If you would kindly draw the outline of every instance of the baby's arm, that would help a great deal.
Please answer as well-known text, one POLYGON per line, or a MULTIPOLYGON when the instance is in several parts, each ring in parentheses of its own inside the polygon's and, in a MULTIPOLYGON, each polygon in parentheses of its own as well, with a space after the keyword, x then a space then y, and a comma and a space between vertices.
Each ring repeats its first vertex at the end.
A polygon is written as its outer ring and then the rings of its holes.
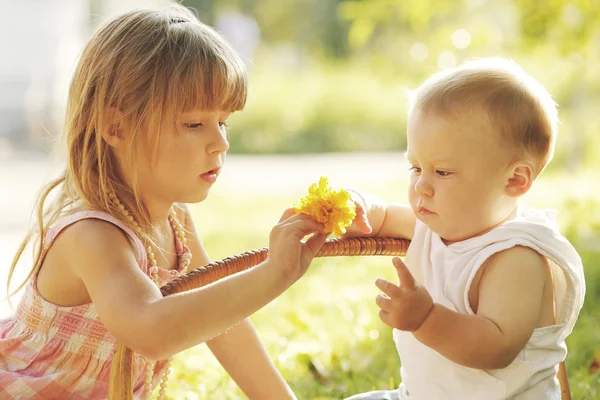
POLYGON ((394 237, 399 238, 412 239, 416 222, 416 218, 410 206, 401 204, 391 203, 386 203, 376 196, 359 191, 355 189, 348 189, 357 207, 357 215, 353 224, 347 228, 347 233, 344 237, 363 236, 394 237), (371 230, 366 229, 365 219, 367 220, 371 230))
POLYGON ((524 347, 537 325, 541 310, 544 287, 551 283, 550 273, 544 260, 537 252, 525 247, 515 247, 495 255, 487 261, 480 283, 477 314, 473 316, 459 314, 439 305, 435 305, 430 316, 415 334, 417 339, 453 361, 466 366, 481 369, 495 369, 507 367, 524 347))
MULTIPOLYGON (((296 397, 269 358, 250 320, 245 318, 241 323, 233 327, 224 333, 208 341, 207 345, 223 367, 250 399, 295 399, 296 397)), ((192 270, 210 263, 208 255, 199 240, 192 220, 187 210, 181 214, 180 220, 184 220, 188 239, 187 244, 193 255, 192 263, 188 270, 192 270)))
POLYGON ((498 369, 507 367, 524 347, 539 321, 543 295, 545 285, 551 284, 550 272, 543 258, 533 250, 522 247, 515 247, 499 253, 489 259, 482 268, 485 268, 479 286, 479 297, 476 315, 464 315, 451 310, 439 304, 435 304, 430 308, 419 306, 425 301, 423 296, 417 296, 425 289, 417 284, 413 290, 403 290, 400 297, 394 295, 398 287, 389 282, 378 282, 378 287, 388 295, 392 294, 391 299, 377 299, 378 305, 388 308, 389 319, 383 321, 394 327, 403 328, 405 320, 417 318, 420 322, 412 329, 416 338, 423 343, 457 364, 479 369, 498 369))

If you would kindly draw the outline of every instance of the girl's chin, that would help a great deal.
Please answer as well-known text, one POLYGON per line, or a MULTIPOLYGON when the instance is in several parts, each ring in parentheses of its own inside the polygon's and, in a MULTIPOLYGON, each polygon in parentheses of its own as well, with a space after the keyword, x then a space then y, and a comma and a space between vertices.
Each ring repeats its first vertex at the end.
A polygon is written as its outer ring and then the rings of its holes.
POLYGON ((205 190, 187 194, 180 199, 179 198, 178 202, 183 203, 198 203, 203 201, 207 198, 209 194, 209 190, 205 188, 205 190))

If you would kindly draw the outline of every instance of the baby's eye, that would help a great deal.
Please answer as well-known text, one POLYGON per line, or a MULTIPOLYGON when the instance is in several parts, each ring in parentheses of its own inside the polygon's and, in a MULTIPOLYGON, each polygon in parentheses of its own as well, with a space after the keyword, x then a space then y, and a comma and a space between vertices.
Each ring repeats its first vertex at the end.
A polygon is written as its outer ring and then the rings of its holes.
POLYGON ((421 172, 421 168, 419 167, 413 166, 409 168, 410 171, 416 174, 422 173, 421 172))
POLYGON ((222 128, 225 128, 229 126, 227 123, 227 121, 222 121, 224 122, 219 122, 219 126, 222 128))
POLYGON ((436 172, 439 176, 444 177, 448 176, 452 173, 450 172, 440 170, 436 170, 436 172))

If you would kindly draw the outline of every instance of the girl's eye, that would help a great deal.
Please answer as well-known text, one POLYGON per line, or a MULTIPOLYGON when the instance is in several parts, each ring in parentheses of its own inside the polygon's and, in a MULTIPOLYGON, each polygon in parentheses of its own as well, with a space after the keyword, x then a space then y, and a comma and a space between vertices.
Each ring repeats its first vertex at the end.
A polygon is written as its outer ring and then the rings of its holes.
POLYGON ((444 177, 448 176, 452 173, 446 171, 436 170, 436 172, 439 176, 444 177))
POLYGON ((409 168, 410 171, 416 174, 421 173, 421 168, 413 166, 409 168))
POLYGON ((185 125, 187 128, 192 130, 197 129, 203 126, 203 123, 186 123, 185 125))
MULTIPOLYGON (((202 123, 184 123, 185 127, 191 130, 195 130, 200 128, 204 126, 204 124, 202 123)), ((228 125, 226 121, 222 122, 219 122, 219 126, 220 128, 224 128, 228 127, 228 125)))

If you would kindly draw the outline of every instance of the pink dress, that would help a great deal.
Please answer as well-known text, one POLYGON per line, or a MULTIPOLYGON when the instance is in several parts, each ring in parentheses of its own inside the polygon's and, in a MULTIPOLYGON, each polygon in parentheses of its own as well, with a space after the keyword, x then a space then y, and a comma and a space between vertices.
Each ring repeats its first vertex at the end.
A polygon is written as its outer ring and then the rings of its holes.
MULTIPOLYGON (((106 329, 99 318, 93 303, 69 307, 58 306, 43 299, 37 289, 37 272, 27 285, 14 317, 0 321, 0 399, 107 399, 112 356, 116 348, 116 340, 106 329)), ((130 237, 135 248, 139 268, 150 277, 150 270, 143 244, 135 234, 121 221, 103 212, 95 211, 83 211, 64 218, 48 231, 44 241, 43 257, 61 231, 75 222, 83 219, 94 218, 110 222, 122 229, 130 237)), ((157 269, 161 285, 179 276, 191 261, 191 252, 174 234, 179 261, 178 270, 157 269)), ((142 398, 147 364, 147 359, 135 353, 134 360, 134 393, 136 398, 142 398)), ((165 367, 165 361, 156 362, 153 384, 157 386, 165 367)))

